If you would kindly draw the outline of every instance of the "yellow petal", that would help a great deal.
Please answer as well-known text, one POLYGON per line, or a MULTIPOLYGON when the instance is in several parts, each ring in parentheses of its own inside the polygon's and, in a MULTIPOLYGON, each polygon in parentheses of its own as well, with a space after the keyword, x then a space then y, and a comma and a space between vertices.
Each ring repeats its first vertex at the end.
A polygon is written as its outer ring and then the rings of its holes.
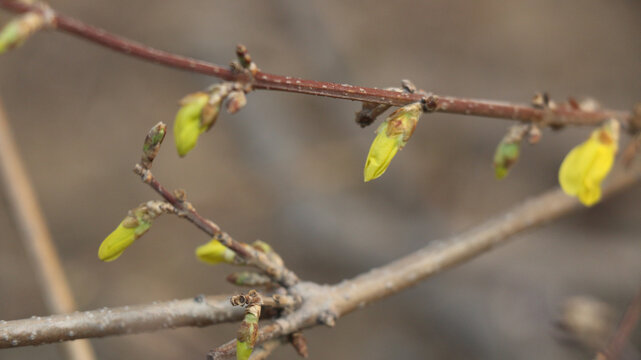
POLYGON ((565 193, 572 196, 577 196, 582 203, 587 206, 592 206, 600 200, 601 194, 600 185, 612 168, 618 147, 618 128, 612 128, 609 124, 594 131, 588 140, 572 149, 565 158, 559 170, 559 181, 561 186, 565 193))
POLYGON ((196 146, 199 135, 206 131, 206 126, 202 126, 201 121, 201 115, 203 108, 207 102, 209 97, 206 93, 196 93, 188 96, 183 100, 183 104, 176 116, 174 124, 174 134, 177 150, 180 156, 184 156, 196 146))
POLYGON ((366 161, 364 172, 364 181, 367 182, 380 177, 386 170, 391 162, 391 161, 398 151, 401 144, 401 140, 402 134, 391 137, 387 135, 387 128, 388 122, 383 122, 377 131, 377 135, 370 148, 366 161))
POLYGON ((217 264, 222 262, 227 263, 233 263, 235 258, 235 253, 223 245, 217 240, 212 240, 206 244, 199 246, 196 250, 196 255, 198 259, 204 262, 211 264, 217 264))
POLYGON ((128 247, 138 238, 151 227, 149 223, 141 223, 136 227, 125 227, 122 222, 101 244, 98 252, 98 256, 102 261, 109 262, 118 258, 124 251, 128 247))

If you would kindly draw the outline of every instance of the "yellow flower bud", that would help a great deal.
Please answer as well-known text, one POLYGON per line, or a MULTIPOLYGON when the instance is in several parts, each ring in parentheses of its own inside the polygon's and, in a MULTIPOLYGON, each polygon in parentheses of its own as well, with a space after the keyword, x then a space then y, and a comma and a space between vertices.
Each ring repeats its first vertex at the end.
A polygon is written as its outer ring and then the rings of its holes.
POLYGON ((195 147, 199 136, 209 128, 201 123, 201 114, 209 99, 209 94, 202 92, 198 92, 189 95, 181 100, 181 107, 176 116, 174 124, 174 134, 177 150, 180 156, 184 156, 195 147))
POLYGON ((398 109, 394 112, 381 124, 377 130, 377 135, 370 148, 367 158, 364 170, 364 181, 367 182, 381 176, 387 169, 391 161, 398 151, 404 147, 414 131, 420 115, 422 112, 422 107, 420 103, 413 103, 398 109))
POLYGON ((600 128, 593 131, 590 138, 570 151, 565 158, 559 170, 559 181, 562 188, 565 193, 572 196, 576 196, 585 206, 592 206, 600 200, 601 196, 601 191, 600 184, 609 173, 613 165, 615 156, 618 150, 619 128, 619 123, 615 120, 610 120, 600 128))
POLYGON ((199 246, 196 250, 196 255, 198 259, 202 261, 210 264, 229 263, 234 263, 236 255, 235 252, 223 245, 217 240, 212 240, 206 244, 199 246))
POLYGON ((152 223, 149 222, 138 220, 132 217, 128 216, 119 225, 101 244, 98 252, 98 256, 102 261, 109 262, 118 258, 124 251, 128 247, 137 239, 145 233, 150 227, 152 223))

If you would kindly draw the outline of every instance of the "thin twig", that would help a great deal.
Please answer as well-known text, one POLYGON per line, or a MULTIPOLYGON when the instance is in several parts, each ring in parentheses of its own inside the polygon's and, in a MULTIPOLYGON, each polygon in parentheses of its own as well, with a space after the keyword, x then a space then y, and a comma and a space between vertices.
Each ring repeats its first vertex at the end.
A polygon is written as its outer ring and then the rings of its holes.
MULTIPOLYGON (((336 319, 379 299, 395 294, 427 278, 473 258, 507 241, 511 236, 584 208, 576 199, 567 196, 559 189, 549 191, 531 199, 500 215, 462 234, 443 240, 432 241, 425 247, 409 255, 384 266, 369 271, 354 278, 332 286, 322 286, 307 282, 302 282, 291 288, 290 293, 300 295, 303 299, 302 306, 296 311, 261 328, 258 338, 258 343, 280 337, 302 329, 321 324, 333 326, 336 319)), ((641 180, 641 171, 620 173, 613 177, 604 190, 604 195, 610 195, 632 185, 641 180)), ((209 353, 210 359, 214 352, 224 353, 232 356, 235 352, 235 343, 232 341, 209 353)))
MULTIPOLYGON (((250 82, 254 89, 274 90, 359 101, 400 106, 419 101, 425 98, 424 94, 402 92, 310 80, 259 72, 252 78, 242 72, 236 72, 215 64, 159 50, 110 33, 77 20, 54 12, 53 21, 55 28, 80 37, 122 53, 171 67, 216 77, 228 81, 250 82)), ((435 95, 429 96, 430 108, 436 111, 455 114, 471 115, 539 123, 556 126, 573 125, 595 126, 610 118, 616 118, 624 122, 624 127, 628 123, 631 116, 629 112, 609 110, 582 111, 569 106, 554 109, 548 108, 543 109, 510 103, 435 95)), ((38 11, 38 7, 15 0, 0 0, 0 7, 18 13, 29 11, 38 11)))
POLYGON ((105 308, 91 311, 77 312, 65 315, 57 315, 10 321, 0 321, 0 348, 5 348, 43 344, 78 339, 148 332, 165 329, 190 326, 202 327, 216 324, 240 321, 243 317, 243 309, 231 306, 228 295, 198 296, 194 298, 142 305, 128 306, 113 308, 105 308))
POLYGON ((597 359, 617 360, 622 356, 627 342, 628 342, 633 331, 636 327, 641 316, 641 289, 639 291, 627 309, 616 332, 607 347, 603 353, 598 354, 597 359))
MULTIPOLYGON (((17 223, 20 234, 28 255, 35 270, 48 310, 54 313, 68 313, 74 311, 76 307, 70 287, 66 278, 56 249, 49 231, 30 179, 22 162, 9 125, 2 103, 0 103, 0 170, 14 219, 17 223)), ((95 359, 95 355, 90 343, 86 341, 65 344, 63 349, 68 359, 87 360, 95 359)))
POLYGON ((140 164, 136 164, 134 171, 144 182, 148 184, 159 194, 179 211, 182 216, 186 218, 210 236, 218 239, 221 243, 237 253, 247 264, 252 265, 262 270, 276 282, 286 287, 294 286, 299 280, 296 274, 287 268, 281 263, 277 262, 266 254, 250 246, 236 241, 213 222, 201 216, 192 205, 172 193, 160 184, 149 169, 143 168, 140 164))

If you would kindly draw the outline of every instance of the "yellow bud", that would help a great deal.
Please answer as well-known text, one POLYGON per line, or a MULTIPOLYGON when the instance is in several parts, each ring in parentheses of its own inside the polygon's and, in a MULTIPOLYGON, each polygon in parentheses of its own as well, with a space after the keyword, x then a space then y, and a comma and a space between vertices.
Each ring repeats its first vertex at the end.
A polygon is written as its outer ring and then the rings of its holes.
POLYGON ((98 256, 102 261, 109 262, 118 258, 124 251, 128 247, 137 239, 145 233, 150 227, 152 223, 141 221, 131 221, 132 217, 127 217, 119 225, 101 244, 98 252, 98 256))
POLYGON ((414 131, 420 115, 422 111, 421 103, 413 103, 398 109, 394 112, 381 124, 377 130, 377 135, 370 148, 366 161, 364 172, 364 181, 367 182, 381 176, 387 169, 391 161, 398 151, 404 147, 414 131))
POLYGON ((619 123, 615 120, 610 120, 600 128, 593 131, 590 138, 570 151, 564 159, 559 171, 559 181, 562 188, 565 193, 572 196, 576 196, 585 206, 592 206, 600 200, 601 196, 601 183, 611 170, 618 149, 619 129, 619 123))
POLYGON ((236 255, 233 251, 223 245, 217 240, 212 240, 206 244, 199 246, 196 250, 196 255, 198 259, 202 261, 210 264, 227 263, 234 263, 236 255))
POLYGON ((176 116, 174 124, 174 134, 177 150, 180 156, 184 156, 195 147, 199 136, 207 130, 208 126, 203 125, 201 121, 201 114, 209 98, 209 94, 202 92, 198 92, 186 96, 181 102, 181 107, 176 116))

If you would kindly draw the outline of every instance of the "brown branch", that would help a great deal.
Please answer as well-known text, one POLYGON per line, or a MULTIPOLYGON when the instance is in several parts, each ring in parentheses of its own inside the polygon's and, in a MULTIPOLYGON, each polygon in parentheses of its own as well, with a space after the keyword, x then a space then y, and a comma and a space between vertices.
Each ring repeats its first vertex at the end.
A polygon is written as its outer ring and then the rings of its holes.
MULTIPOLYGON (((247 73, 234 71, 215 64, 159 50, 110 33, 104 30, 83 23, 76 19, 53 12, 53 23, 55 28, 125 54, 167 66, 216 77, 228 81, 238 81, 251 83, 254 89, 274 90, 366 102, 401 106, 425 99, 425 94, 401 92, 296 78, 261 72, 257 72, 253 78, 249 78, 247 73)), ((546 108, 542 109, 529 106, 500 102, 435 95, 430 95, 431 107, 436 111, 454 114, 471 115, 538 123, 555 126, 574 125, 594 126, 610 118, 616 118, 624 122, 624 126, 628 125, 631 116, 629 112, 609 110, 582 111, 571 106, 560 106, 554 109, 546 108)), ((0 7, 18 13, 29 11, 39 11, 38 7, 15 0, 0 0, 0 7)))
MULTIPOLYGON (((20 234, 28 255, 35 270, 48 310, 54 313, 66 313, 74 311, 76 306, 56 249, 39 204, 31 181, 24 166, 13 137, 2 103, 0 103, 0 170, 14 219, 17 223, 20 234)), ((91 360, 96 358, 90 343, 86 341, 64 344, 63 349, 68 359, 85 360, 91 360)))
MULTIPOLYGON (((290 293, 303 297, 303 304, 298 310, 261 328, 258 343, 280 337, 302 329, 321 324, 333 326, 336 319, 379 299, 395 294, 423 280, 475 257, 507 241, 511 236, 584 208, 576 199, 567 196, 559 189, 549 191, 531 199, 500 215, 462 234, 447 239, 430 242, 427 246, 407 256, 386 265, 332 286, 323 286, 307 282, 302 282, 291 288, 290 293)), ((641 180, 641 171, 616 174, 604 189, 604 195, 610 195, 632 185, 641 180)), ((213 358, 214 352, 223 353, 228 356, 233 356, 236 343, 230 342, 209 353, 209 357, 213 358)))
POLYGON ((626 345, 641 316, 641 289, 639 291, 627 309, 616 332, 604 352, 597 355, 597 359, 618 360, 622 355, 626 345))
POLYGON ((9 321, 0 321, 0 348, 36 345, 77 339, 148 332, 164 329, 191 326, 203 327, 216 324, 240 321, 243 317, 243 309, 230 305, 229 296, 199 296, 195 298, 141 305, 102 309, 68 314, 9 321))
POLYGON ((140 164, 136 164, 134 171, 144 182, 148 184, 167 201, 175 207, 181 216, 186 218, 210 236, 215 238, 223 244, 235 252, 248 264, 256 267, 262 270, 276 282, 286 287, 294 286, 299 280, 296 274, 266 254, 250 246, 236 241, 213 222, 201 216, 192 205, 175 195, 160 184, 149 169, 143 168, 140 164))

